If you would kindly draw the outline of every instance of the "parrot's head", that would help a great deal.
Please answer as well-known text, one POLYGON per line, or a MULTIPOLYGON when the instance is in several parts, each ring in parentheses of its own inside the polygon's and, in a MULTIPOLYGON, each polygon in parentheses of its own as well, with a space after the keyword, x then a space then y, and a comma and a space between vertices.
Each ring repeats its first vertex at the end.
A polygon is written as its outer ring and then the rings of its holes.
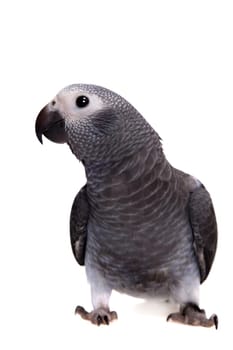
POLYGON ((42 144, 42 135, 46 136, 49 140, 59 143, 67 143, 78 159, 84 162, 113 159, 128 155, 135 151, 149 140, 154 132, 150 126, 134 107, 127 102, 124 98, 113 92, 100 86, 81 84, 75 84, 67 87, 60 91, 40 112, 36 120, 36 135, 42 144))

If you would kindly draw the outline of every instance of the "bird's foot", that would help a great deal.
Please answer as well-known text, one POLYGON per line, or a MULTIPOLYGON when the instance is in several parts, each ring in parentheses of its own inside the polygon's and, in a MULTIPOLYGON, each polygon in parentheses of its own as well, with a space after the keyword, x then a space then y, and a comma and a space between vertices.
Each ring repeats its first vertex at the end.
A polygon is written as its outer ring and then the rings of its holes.
POLYGON ((218 318, 216 314, 214 314, 208 319, 204 310, 201 310, 197 305, 192 303, 188 303, 184 308, 182 308, 180 312, 170 314, 167 318, 167 321, 173 320, 172 321, 181 323, 195 326, 210 327, 215 326, 216 330, 218 327, 218 318))
POLYGON ((75 314, 79 314, 83 319, 88 320, 92 323, 98 326, 102 325, 101 324, 105 325, 109 325, 109 323, 118 318, 117 314, 115 311, 111 311, 107 308, 99 308, 91 312, 87 312, 83 307, 79 306, 77 306, 75 310, 75 314))

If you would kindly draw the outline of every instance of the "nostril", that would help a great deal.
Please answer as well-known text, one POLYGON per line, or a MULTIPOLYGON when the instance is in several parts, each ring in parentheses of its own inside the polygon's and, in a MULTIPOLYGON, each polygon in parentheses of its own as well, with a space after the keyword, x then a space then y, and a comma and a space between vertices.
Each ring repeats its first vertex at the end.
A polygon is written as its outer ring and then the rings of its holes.
POLYGON ((53 107, 56 103, 56 102, 54 99, 51 103, 53 107))

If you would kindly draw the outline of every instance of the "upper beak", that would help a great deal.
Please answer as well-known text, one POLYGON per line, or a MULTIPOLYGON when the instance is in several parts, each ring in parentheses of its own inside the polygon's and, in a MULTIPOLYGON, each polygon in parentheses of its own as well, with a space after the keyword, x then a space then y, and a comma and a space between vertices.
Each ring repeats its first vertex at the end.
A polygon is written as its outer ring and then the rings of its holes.
POLYGON ((41 143, 43 143, 42 139, 42 135, 46 136, 48 139, 54 142, 59 143, 65 143, 67 140, 67 136, 65 130, 65 123, 64 119, 60 114, 58 111, 50 111, 48 105, 42 109, 37 117, 35 127, 36 134, 38 139, 41 143))

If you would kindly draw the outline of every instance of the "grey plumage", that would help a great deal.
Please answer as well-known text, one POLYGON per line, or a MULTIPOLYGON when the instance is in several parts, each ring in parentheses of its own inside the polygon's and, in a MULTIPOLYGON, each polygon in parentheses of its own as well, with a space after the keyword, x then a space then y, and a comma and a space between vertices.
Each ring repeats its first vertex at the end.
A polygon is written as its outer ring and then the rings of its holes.
POLYGON ((84 265, 85 257, 86 244, 87 232, 87 225, 89 213, 89 209, 87 200, 86 189, 85 185, 79 192, 75 198, 72 206, 70 218, 70 234, 72 250, 75 257, 77 261, 80 265, 84 265))
POLYGON ((190 194, 189 205, 189 216, 193 234, 193 238, 194 242, 193 244, 197 259, 200 270, 201 282, 203 282, 207 277, 210 271, 215 255, 217 244, 217 225, 213 205, 209 194, 206 190, 203 185, 190 194))
MULTIPOLYGON (((87 183, 77 196, 72 207, 70 222, 71 241, 73 252, 80 265, 85 263, 88 278, 91 288, 94 311, 104 306, 108 310, 108 300, 113 289, 138 296, 160 296, 171 298, 181 305, 193 304, 198 305, 199 299, 199 284, 205 280, 208 275, 215 255, 217 239, 217 226, 211 198, 203 185, 195 178, 172 167, 165 157, 159 136, 140 114, 124 99, 111 91, 97 86, 80 84, 71 86, 61 91, 50 105, 39 114, 35 130, 40 140, 43 133, 49 138, 58 142, 67 142, 75 156, 83 162, 86 171, 87 183), (56 112, 61 116, 62 124, 57 117, 55 127, 46 126, 47 114, 56 112), (77 106, 77 98, 84 95, 88 102, 85 106, 77 106), (65 130, 58 130, 56 139, 57 118, 65 130)), ((90 317, 82 309, 79 313, 85 318, 90 317)), ((211 326, 216 321, 206 319, 211 326)), ((99 316, 103 321, 105 316, 99 316)), ((102 323, 108 323, 105 319, 102 323)))

